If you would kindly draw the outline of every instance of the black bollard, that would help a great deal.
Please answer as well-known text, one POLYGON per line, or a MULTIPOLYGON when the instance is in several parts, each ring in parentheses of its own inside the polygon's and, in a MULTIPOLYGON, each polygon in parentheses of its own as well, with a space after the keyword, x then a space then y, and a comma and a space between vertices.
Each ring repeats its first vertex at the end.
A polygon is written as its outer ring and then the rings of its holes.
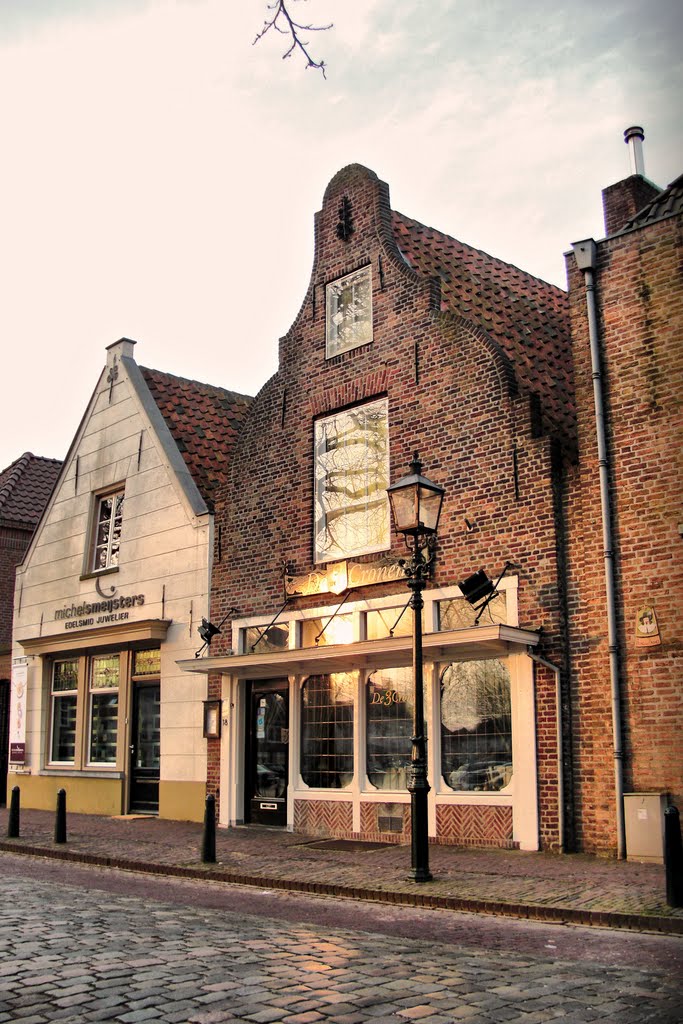
POLYGON ((665 833, 664 856, 666 876, 666 886, 667 904, 672 907, 677 908, 683 907, 683 846, 681 835, 679 811, 674 805, 668 805, 664 811, 665 833))
POLYGON ((14 786, 11 793, 11 799, 9 812, 7 838, 19 838, 20 834, 20 790, 19 786, 14 786))
POLYGON ((206 798, 202 850, 202 863, 216 863, 216 827, 215 804, 215 796, 209 794, 206 798))
POLYGON ((66 818, 66 789, 60 788, 57 793, 56 813, 54 839, 54 843, 66 843, 67 839, 66 818))

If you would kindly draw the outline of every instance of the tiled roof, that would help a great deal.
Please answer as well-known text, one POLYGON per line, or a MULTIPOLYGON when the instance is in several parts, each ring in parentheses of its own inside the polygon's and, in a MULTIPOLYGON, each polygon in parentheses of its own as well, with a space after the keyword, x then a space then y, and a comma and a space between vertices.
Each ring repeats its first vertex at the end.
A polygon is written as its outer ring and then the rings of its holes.
POLYGON ((58 460, 35 456, 31 453, 24 453, 21 457, 0 473, 0 524, 17 528, 34 529, 38 522, 49 499, 62 466, 62 462, 58 460))
POLYGON ((683 213, 683 175, 681 175, 656 196, 633 218, 623 227, 624 231, 643 226, 668 217, 683 213))
POLYGON ((140 367, 141 372, 160 411, 164 418, 202 496, 211 507, 216 488, 224 484, 227 479, 229 453, 236 439, 251 399, 247 396, 152 369, 140 367))
POLYGON ((392 210, 392 224, 397 244, 409 264, 419 275, 440 279, 442 309, 461 316, 484 329, 509 357, 522 390, 538 397, 546 426, 569 439, 574 438, 575 422, 568 303, 566 292, 485 253, 392 210))

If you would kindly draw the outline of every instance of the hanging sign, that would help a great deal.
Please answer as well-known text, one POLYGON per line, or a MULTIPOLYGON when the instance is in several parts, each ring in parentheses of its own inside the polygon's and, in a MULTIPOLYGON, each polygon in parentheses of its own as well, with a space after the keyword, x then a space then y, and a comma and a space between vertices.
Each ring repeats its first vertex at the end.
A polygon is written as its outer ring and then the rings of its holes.
POLYGON ((10 750, 9 763, 17 765, 24 765, 26 758, 26 712, 28 665, 25 663, 12 666, 10 709, 10 723, 9 738, 10 750))

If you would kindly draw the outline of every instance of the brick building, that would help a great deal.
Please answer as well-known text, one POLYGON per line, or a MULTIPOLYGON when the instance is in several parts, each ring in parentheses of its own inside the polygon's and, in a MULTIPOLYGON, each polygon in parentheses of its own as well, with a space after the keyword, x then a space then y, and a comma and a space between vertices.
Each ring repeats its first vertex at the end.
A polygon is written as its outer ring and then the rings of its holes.
POLYGON ((224 481, 231 441, 236 435, 250 399, 242 395, 139 366, 133 356, 134 342, 124 338, 107 348, 107 358, 44 513, 17 574, 13 641, 10 785, 20 785, 22 806, 53 809, 57 790, 65 787, 70 811, 112 814, 141 811, 178 819, 200 820, 203 814, 207 766, 203 716, 205 685, 180 671, 175 662, 191 656, 198 645, 196 628, 208 611, 213 539, 213 494, 224 481))
MULTIPOLYGON (((643 176, 641 154, 636 150, 635 174, 603 191, 606 238, 596 243, 591 239, 577 243, 567 259, 578 425, 579 460, 569 483, 567 508, 571 670, 573 797, 577 846, 588 851, 633 847, 632 818, 620 819, 619 792, 643 794, 668 794, 680 807, 683 800, 683 666, 681 661, 683 616, 682 399, 683 391, 683 177, 661 191, 643 176), (593 381, 601 392, 605 431, 603 449, 598 450, 593 381), (604 567, 614 583, 610 627, 604 567), (588 303, 594 302, 594 360, 591 356, 588 303), (606 497, 601 500, 600 461, 606 497)), ((635 810, 643 822, 654 808, 639 796, 635 810)))
POLYGON ((50 495, 62 464, 57 460, 35 456, 28 451, 0 473, 0 805, 6 801, 6 784, 9 750, 9 716, 12 632, 16 566, 22 561, 32 535, 50 495))

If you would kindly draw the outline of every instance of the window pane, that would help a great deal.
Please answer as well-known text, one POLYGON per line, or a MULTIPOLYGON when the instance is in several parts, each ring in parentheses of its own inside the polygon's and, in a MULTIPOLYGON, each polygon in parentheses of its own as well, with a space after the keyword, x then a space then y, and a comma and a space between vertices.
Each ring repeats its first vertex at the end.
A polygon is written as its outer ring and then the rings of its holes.
POLYGON ((121 492, 103 497, 98 501, 93 562, 93 570, 113 567, 118 565, 123 511, 124 493, 121 492))
MULTIPOLYGON (((478 613, 475 607, 469 604, 463 597, 438 602, 439 614, 439 630, 450 630, 468 628, 474 625, 474 621, 478 613)), ((503 591, 490 601, 479 620, 479 624, 507 623, 506 595, 503 591)))
POLYGON ((413 708, 413 668, 405 667, 374 672, 369 679, 367 689, 367 774, 370 782, 379 789, 402 790, 406 788, 408 779, 407 771, 411 758, 411 747, 413 708))
POLYGON ((302 620, 302 647, 324 646, 338 644, 352 643, 354 638, 353 629, 353 617, 349 615, 338 614, 332 619, 332 610, 329 615, 324 618, 317 618, 302 620))
POLYGON ((53 721, 51 758, 52 762, 73 762, 75 757, 76 712, 77 704, 77 696, 53 696, 53 721))
POLYGON ((78 683, 78 663, 77 659, 70 659, 72 660, 55 662, 53 666, 53 677, 52 688, 53 692, 76 690, 78 683))
POLYGON ((373 337, 372 322, 372 297, 371 268, 368 266, 327 285, 326 292, 326 357, 330 358, 343 352, 371 342, 373 337))
POLYGON ((389 481, 388 446, 388 406, 386 398, 320 419, 315 423, 315 561, 328 561, 366 552, 383 550, 389 547, 390 534, 389 507, 386 491, 389 481))
POLYGON ((249 627, 245 630, 245 654, 273 652, 278 653, 288 649, 289 643, 289 624, 276 624, 267 629, 268 623, 259 626, 249 627))
POLYGON ((91 730, 90 753, 89 759, 91 763, 115 763, 116 759, 118 701, 118 693, 93 693, 91 697, 91 730))
POLYGON ((496 660, 450 663, 442 672, 441 683, 442 774, 445 782, 455 791, 498 791, 508 785, 512 777, 512 752, 510 682, 506 664, 496 660))
POLYGON ((133 674, 137 676, 143 675, 150 676, 160 676, 160 649, 152 649, 154 650, 136 651, 134 654, 134 665, 133 674))
POLYGON ((91 689, 110 689, 117 688, 119 684, 119 679, 120 659, 118 654, 113 655, 97 656, 92 659, 90 685, 91 689))
POLYGON ((337 673, 332 675, 311 676, 303 684, 301 694, 301 770, 303 781, 309 786, 315 788, 341 788, 352 783, 354 769, 353 754, 353 734, 355 673, 337 673))
POLYGON ((407 607, 398 607, 390 609, 372 610, 367 612, 366 622, 367 640, 381 639, 391 636, 408 636, 412 634, 413 611, 407 607))

